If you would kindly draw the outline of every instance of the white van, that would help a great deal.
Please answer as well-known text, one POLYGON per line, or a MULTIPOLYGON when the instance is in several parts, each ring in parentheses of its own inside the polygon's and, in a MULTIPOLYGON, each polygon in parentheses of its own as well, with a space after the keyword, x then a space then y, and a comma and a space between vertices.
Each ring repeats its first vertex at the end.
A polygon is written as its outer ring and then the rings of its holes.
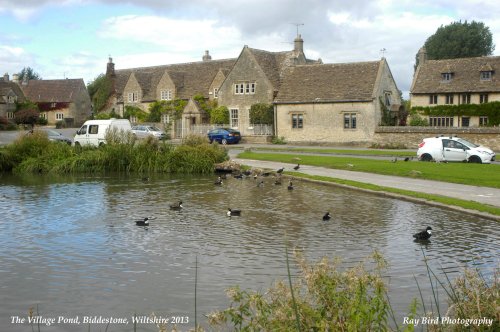
POLYGON ((107 130, 114 129, 121 131, 131 131, 131 125, 129 119, 119 119, 111 118, 113 119, 101 120, 89 120, 85 122, 82 126, 76 133, 74 137, 74 146, 83 145, 87 145, 100 146, 106 143, 106 134, 107 130))

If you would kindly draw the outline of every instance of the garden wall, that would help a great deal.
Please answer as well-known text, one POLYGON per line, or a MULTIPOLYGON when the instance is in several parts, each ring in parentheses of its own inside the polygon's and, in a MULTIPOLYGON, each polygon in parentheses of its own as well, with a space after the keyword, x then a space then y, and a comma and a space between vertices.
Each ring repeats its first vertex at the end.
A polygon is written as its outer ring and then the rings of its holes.
POLYGON ((459 128, 421 127, 413 127, 409 126, 403 127, 388 127, 380 126, 376 128, 373 143, 383 145, 404 145, 409 149, 417 149, 419 144, 423 138, 443 135, 448 137, 448 135, 461 137, 477 144, 483 145, 490 148, 499 154, 500 150, 500 127, 471 127, 467 128, 463 127, 459 128))

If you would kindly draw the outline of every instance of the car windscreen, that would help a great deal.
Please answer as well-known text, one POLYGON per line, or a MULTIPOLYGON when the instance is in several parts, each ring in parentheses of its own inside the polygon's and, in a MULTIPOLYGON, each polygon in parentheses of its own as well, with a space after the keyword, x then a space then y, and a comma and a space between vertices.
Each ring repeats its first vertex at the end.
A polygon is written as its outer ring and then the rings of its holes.
POLYGON ((150 131, 162 131, 158 128, 153 126, 149 126, 151 127, 148 127, 150 131))
POLYGON ((462 138, 456 140, 461 143, 470 148, 475 148, 479 146, 475 144, 464 139, 460 139, 462 138))

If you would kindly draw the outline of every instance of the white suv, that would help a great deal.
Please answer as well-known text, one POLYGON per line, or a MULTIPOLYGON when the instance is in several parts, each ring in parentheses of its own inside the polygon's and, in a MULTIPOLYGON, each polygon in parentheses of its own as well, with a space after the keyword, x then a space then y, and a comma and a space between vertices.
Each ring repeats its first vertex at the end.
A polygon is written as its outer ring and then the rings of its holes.
POLYGON ((456 161, 475 163, 489 163, 495 160, 495 154, 491 149, 481 146, 479 146, 464 139, 457 137, 441 136, 439 137, 426 138, 419 144, 419 148, 417 154, 418 159, 422 161, 435 161, 439 162, 456 161))

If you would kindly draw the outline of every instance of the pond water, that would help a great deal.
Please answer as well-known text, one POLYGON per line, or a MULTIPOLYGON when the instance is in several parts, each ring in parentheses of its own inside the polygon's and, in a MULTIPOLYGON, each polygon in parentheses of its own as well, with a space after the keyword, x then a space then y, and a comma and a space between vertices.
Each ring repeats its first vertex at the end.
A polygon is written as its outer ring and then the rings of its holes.
MULTIPOLYGON (((0 326, 2 331, 26 331, 30 326, 17 322, 15 316, 26 318, 31 307, 45 317, 84 318, 127 318, 130 325, 110 324, 108 331, 132 331, 131 318, 134 314, 173 317, 190 322, 178 325, 183 332, 194 326, 195 272, 196 260, 198 265, 197 298, 198 322, 207 326, 204 315, 229 306, 224 290, 231 286, 263 291, 278 280, 287 278, 285 244, 301 249, 306 257, 313 262, 323 257, 342 257, 345 267, 354 266, 375 250, 380 251, 390 264, 386 274, 391 302, 397 312, 399 324, 413 297, 420 298, 415 278, 423 290, 424 298, 430 302, 431 294, 423 251, 437 275, 443 277, 443 270, 452 278, 461 274, 464 266, 477 266, 487 278, 491 276, 500 256, 500 230, 497 222, 457 212, 359 192, 333 186, 294 180, 294 191, 288 191, 285 184, 275 187, 272 178, 266 178, 263 186, 257 186, 255 180, 227 178, 221 186, 214 186, 214 176, 154 176, 144 183, 139 176, 112 175, 103 177, 20 177, 1 175, 0 180, 0 326), (427 245, 414 242, 411 235, 429 225, 434 229, 432 239, 427 245), (147 229, 136 226, 134 221, 145 216, 156 216, 147 229), (183 211, 171 211, 168 205, 177 199, 183 199, 183 211), (242 216, 228 218, 226 212, 228 207, 242 210, 242 216), (327 223, 321 220, 327 210, 334 216, 327 223)), ((73 325, 66 323, 40 327, 42 331, 87 331, 88 325, 73 325)), ((155 324, 138 324, 137 331, 157 331, 155 324)), ((106 324, 91 324, 91 331, 105 330, 106 324)), ((441 291, 440 298, 445 302, 445 294, 441 291)))

